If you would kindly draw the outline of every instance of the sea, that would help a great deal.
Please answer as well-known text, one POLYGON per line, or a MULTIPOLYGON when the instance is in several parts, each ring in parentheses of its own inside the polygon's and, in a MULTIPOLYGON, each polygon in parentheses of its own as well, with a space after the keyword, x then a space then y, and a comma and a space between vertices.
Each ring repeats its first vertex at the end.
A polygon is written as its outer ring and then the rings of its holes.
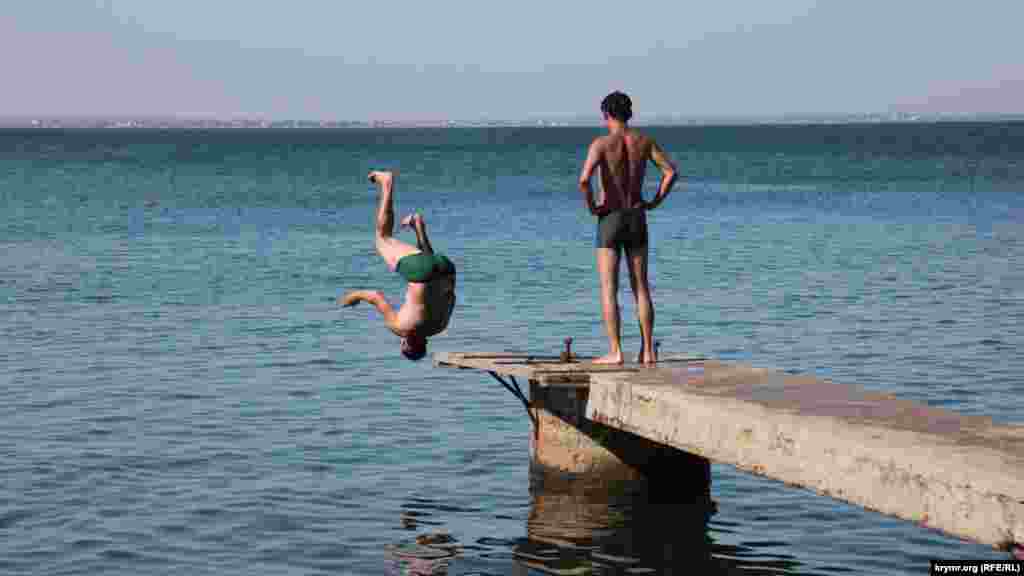
MULTIPOLYGON (((0 574, 184 574, 199 575, 416 574, 479 575, 574 574, 925 575, 932 559, 1006 559, 1005 553, 718 464, 712 465, 713 514, 704 515, 651 498, 644 490, 580 490, 530 472, 529 420, 517 399, 484 374, 409 362, 373 307, 339 308, 336 299, 350 289, 378 289, 399 304, 404 286, 374 252, 373 225, 377 192, 365 177, 370 169, 396 170, 396 211, 423 214, 434 249, 448 255, 458 267, 457 306, 447 331, 431 339, 429 351, 557 353, 568 336, 579 355, 605 352, 593 248, 595 223, 585 208, 576 181, 595 127, 267 130, 2 130, 0 139, 0 574)), ((689 353, 825 378, 1010 425, 1024 421, 1024 123, 943 123, 644 127, 679 165, 680 181, 663 205, 649 214, 655 332, 662 354, 689 353)), ((641 343, 628 282, 622 281, 624 347, 633 356, 641 343)), ((651 165, 644 194, 653 195, 659 175, 651 165)))

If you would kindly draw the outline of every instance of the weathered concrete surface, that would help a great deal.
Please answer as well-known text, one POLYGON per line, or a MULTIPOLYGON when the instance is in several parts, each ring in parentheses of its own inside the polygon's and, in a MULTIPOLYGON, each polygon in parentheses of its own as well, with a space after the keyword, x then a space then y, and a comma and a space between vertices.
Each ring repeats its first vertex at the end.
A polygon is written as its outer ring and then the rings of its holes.
MULTIPOLYGON (((441 352, 434 355, 435 365, 463 369, 473 369, 535 381, 543 386, 586 388, 590 381, 590 376, 597 373, 618 374, 634 373, 645 368, 636 364, 614 365, 601 365, 591 363, 592 358, 574 356, 571 362, 563 362, 556 356, 534 355, 522 353, 453 353, 441 352)), ((661 359, 663 364, 683 363, 700 357, 698 356, 666 356, 661 359)))
POLYGON ((598 426, 609 432, 595 434, 585 417, 587 393, 586 389, 542 388, 535 382, 530 382, 530 409, 535 417, 534 426, 530 439, 530 455, 533 462, 551 471, 577 475, 594 475, 613 480, 630 480, 642 478, 640 471, 628 465, 601 443, 608 433, 623 434, 623 432, 598 424, 598 426))
POLYGON ((1024 540, 1024 426, 995 425, 989 418, 965 416, 839 383, 710 361, 621 372, 591 374, 586 418, 720 462, 927 526, 953 535, 1005 549, 1024 540))
POLYGON ((661 443, 587 419, 585 415, 589 393, 587 389, 543 386, 535 381, 530 381, 530 409, 536 420, 530 443, 531 462, 550 472, 593 477, 605 484, 613 481, 670 478, 677 497, 702 504, 710 500, 710 462, 705 458, 693 455, 661 443))

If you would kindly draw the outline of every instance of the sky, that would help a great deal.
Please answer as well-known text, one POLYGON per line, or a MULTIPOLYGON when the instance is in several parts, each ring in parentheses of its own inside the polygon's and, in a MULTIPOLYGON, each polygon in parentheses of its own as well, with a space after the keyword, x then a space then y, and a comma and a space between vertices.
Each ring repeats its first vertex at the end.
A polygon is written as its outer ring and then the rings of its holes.
POLYGON ((0 22, 0 117, 59 116, 138 116, 342 120, 500 120, 597 116, 600 99, 616 88, 631 94, 636 118, 758 117, 899 112, 948 113, 1024 113, 1024 33, 1024 3, 1020 0, 799 0, 635 3, 564 0, 502 2, 449 0, 372 2, 348 0, 5 0, 0 22))

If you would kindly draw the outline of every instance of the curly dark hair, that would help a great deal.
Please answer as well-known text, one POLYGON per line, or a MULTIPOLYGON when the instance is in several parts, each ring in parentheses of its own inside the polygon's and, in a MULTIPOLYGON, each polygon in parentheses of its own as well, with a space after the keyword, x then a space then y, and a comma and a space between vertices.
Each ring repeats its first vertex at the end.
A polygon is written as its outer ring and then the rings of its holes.
POLYGON ((614 91, 604 98, 601 103, 601 111, 608 116, 623 122, 627 122, 632 116, 632 103, 629 97, 625 93, 618 91, 614 91))

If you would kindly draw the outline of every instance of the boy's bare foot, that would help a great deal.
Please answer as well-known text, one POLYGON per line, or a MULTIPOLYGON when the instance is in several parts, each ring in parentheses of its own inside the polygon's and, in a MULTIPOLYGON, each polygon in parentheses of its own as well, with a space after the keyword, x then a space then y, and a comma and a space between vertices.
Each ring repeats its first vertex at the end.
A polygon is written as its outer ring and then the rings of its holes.
POLYGON ((641 350, 637 357, 637 363, 640 364, 652 365, 657 363, 658 349, 660 346, 660 341, 654 343, 654 354, 649 354, 645 346, 641 345, 641 350))
POLYGON ((621 352, 615 353, 610 353, 606 355, 599 358, 593 360, 593 364, 623 364, 623 356, 621 352))
POLYGON ((383 186, 391 183, 394 177, 393 173, 389 171, 371 171, 368 175, 369 181, 383 186))
POLYGON ((640 364, 652 365, 657 363, 657 359, 656 355, 648 355, 645 351, 641 351, 637 357, 637 363, 640 364))
POLYGON ((414 226, 417 222, 422 220, 422 215, 418 213, 414 213, 408 215, 402 219, 400 223, 401 227, 410 227, 414 226))

